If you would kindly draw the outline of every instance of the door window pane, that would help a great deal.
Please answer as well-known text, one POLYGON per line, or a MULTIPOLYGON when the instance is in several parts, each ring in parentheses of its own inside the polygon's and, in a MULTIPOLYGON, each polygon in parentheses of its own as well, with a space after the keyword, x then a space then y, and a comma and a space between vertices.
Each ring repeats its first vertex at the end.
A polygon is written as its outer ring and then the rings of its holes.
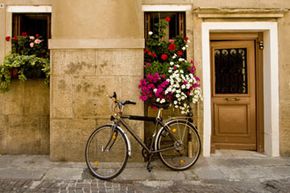
POLYGON ((215 49, 214 53, 215 67, 215 94, 248 94, 248 89, 247 66, 247 48, 232 48, 230 49, 215 49))

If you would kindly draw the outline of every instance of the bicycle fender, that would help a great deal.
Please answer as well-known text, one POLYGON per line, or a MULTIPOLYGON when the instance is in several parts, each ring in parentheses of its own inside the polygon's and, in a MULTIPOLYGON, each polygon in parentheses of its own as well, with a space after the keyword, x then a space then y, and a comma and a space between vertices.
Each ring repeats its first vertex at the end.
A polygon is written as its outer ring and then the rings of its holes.
POLYGON ((118 130, 124 134, 128 147, 128 154, 131 158, 132 153, 130 140, 129 139, 127 135, 124 131, 120 126, 117 126, 118 130))

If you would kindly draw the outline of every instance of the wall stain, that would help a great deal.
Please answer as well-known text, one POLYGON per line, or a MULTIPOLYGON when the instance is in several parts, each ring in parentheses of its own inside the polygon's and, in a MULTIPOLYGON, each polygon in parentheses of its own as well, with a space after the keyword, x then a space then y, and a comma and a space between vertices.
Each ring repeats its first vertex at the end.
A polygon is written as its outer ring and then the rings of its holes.
POLYGON ((106 90, 106 86, 104 85, 98 85, 97 89, 93 92, 93 96, 98 96, 96 97, 104 96, 106 90))
POLYGON ((105 70, 103 69, 108 66, 108 61, 103 61, 105 62, 96 67, 99 68, 99 69, 101 73, 105 70))
POLYGON ((81 62, 73 62, 69 63, 68 67, 65 71, 66 74, 76 74, 84 68, 84 67, 88 68, 92 68, 95 66, 92 64, 87 63, 83 61, 81 62))
POLYGON ((58 83, 58 89, 63 90, 66 88, 66 84, 64 80, 60 80, 58 83))
POLYGON ((93 85, 88 82, 83 82, 85 83, 78 84, 76 87, 76 92, 87 92, 85 93, 89 92, 89 91, 92 86, 93 85))

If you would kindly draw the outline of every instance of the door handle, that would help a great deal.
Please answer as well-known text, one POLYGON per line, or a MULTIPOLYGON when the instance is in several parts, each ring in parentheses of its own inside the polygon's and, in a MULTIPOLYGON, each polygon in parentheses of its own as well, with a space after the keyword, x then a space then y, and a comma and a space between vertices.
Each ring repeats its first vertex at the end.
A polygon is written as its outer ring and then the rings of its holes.
POLYGON ((236 97, 232 97, 234 98, 225 98, 225 100, 229 102, 230 101, 240 101, 240 99, 236 97))

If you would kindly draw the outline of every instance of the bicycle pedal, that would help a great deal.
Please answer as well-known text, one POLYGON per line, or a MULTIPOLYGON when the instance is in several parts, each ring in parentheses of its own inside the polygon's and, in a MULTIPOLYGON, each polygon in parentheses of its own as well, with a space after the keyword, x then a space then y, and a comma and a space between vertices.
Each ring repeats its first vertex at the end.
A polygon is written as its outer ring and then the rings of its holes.
POLYGON ((152 166, 148 166, 147 169, 148 172, 151 172, 153 168, 152 166))

